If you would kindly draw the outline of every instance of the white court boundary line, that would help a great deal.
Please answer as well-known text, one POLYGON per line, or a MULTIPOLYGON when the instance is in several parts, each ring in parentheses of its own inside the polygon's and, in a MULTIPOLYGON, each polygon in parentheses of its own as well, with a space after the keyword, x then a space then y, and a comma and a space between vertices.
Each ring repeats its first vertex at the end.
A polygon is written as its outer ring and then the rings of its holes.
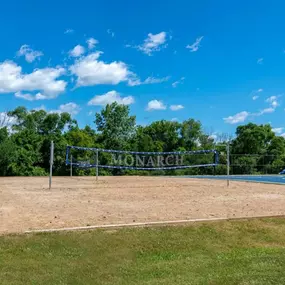
POLYGON ((154 226, 156 225, 161 226, 173 225, 177 224, 183 224, 199 222, 210 222, 221 221, 244 220, 256 219, 267 218, 285 218, 285 217, 284 213, 283 215, 260 216, 246 217, 240 217, 224 218, 226 217, 218 218, 212 218, 194 219, 182 220, 160 221, 151 222, 129 223, 115 224, 101 225, 87 226, 73 227, 46 229, 42 229, 30 230, 23 232, 26 233, 45 233, 52 232, 75 231, 85 230, 100 229, 123 228, 141 227, 154 226))

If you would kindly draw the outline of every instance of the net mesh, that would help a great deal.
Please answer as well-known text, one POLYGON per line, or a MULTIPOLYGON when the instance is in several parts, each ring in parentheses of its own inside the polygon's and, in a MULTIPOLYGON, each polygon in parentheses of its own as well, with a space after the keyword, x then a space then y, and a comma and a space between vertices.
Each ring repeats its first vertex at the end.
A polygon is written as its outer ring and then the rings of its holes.
POLYGON ((182 151, 164 152, 145 152, 131 151, 111 150, 92 148, 72 146, 68 146, 66 152, 66 164, 85 169, 92 168, 119 169, 134 170, 169 170, 206 167, 214 167, 218 165, 219 161, 218 151, 214 150, 182 151))

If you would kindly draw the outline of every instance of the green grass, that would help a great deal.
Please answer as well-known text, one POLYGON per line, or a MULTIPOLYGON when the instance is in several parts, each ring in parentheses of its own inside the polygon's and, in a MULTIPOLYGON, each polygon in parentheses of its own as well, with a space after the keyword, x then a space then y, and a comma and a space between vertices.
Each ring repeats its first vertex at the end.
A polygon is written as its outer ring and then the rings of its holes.
POLYGON ((0 237, 0 285, 13 284, 85 284, 164 284, 240 284, 246 285, 259 284, 285 284, 285 219, 262 219, 259 220, 206 223, 187 226, 124 229, 108 231, 99 230, 80 232, 74 232, 4 236, 0 237))

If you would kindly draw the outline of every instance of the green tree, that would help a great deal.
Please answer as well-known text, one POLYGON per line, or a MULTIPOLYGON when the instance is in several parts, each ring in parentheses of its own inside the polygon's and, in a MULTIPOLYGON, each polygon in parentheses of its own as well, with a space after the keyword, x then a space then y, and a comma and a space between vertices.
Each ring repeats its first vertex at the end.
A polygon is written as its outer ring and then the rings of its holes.
MULTIPOLYGON (((219 160, 223 165, 217 167, 217 173, 225 174, 226 155, 223 143, 218 143, 203 131, 201 123, 191 118, 181 123, 162 120, 154 122, 146 126, 136 126, 136 117, 130 115, 129 107, 115 103, 106 106, 95 117, 96 131, 89 126, 79 128, 77 122, 67 113, 49 113, 43 110, 30 111, 23 107, 18 107, 1 117, 0 128, 0 175, 47 175, 49 170, 50 142, 54 141, 55 145, 54 160, 54 175, 66 175, 68 170, 65 164, 65 151, 67 145, 71 145, 112 149, 147 151, 181 151, 218 148, 222 153, 219 160)), ((252 123, 237 127, 236 135, 231 144, 232 174, 277 173, 285 167, 285 139, 274 134, 270 125, 258 125, 252 123)), ((161 174, 213 174, 213 168, 195 168, 179 171, 152 172, 151 175, 161 174)), ((184 164, 199 164, 210 163, 214 160, 212 154, 190 155, 185 157, 184 164)), ((73 151, 74 159, 81 160, 94 160, 94 151, 73 151)), ((99 163, 109 164, 111 159, 111 153, 101 153, 99 163)), ((101 173, 108 174, 123 174, 122 170, 102 170, 101 173)), ((94 174, 92 170, 86 170, 83 174, 94 174)), ((74 173, 82 174, 84 170, 75 170, 74 173)), ((124 173, 131 174, 138 172, 126 171, 124 173)), ((141 172, 141 174, 150 174, 150 172, 141 172)), ((225 140, 220 138, 220 142, 225 140)))
POLYGON ((10 139, 15 148, 15 156, 17 160, 10 163, 9 168, 11 175, 46 175, 49 169, 50 147, 50 142, 53 140, 55 144, 54 163, 54 174, 62 174, 66 173, 65 166, 65 150, 67 143, 63 134, 65 132, 77 126, 77 122, 71 118, 70 114, 66 113, 48 113, 43 110, 34 111, 29 111, 24 107, 19 107, 14 110, 8 112, 8 116, 12 117, 14 123, 12 127, 13 132, 10 139))
POLYGON ((185 121, 181 124, 180 131, 180 146, 186 149, 187 150, 194 150, 198 148, 199 142, 199 138, 201 137, 202 133, 202 126, 200 121, 196 121, 193 119, 189 119, 185 121))
POLYGON ((9 136, 9 135, 7 127, 2 127, 4 128, 0 128, 0 176, 5 176, 10 174, 10 166, 13 162, 17 160, 15 149, 15 146, 11 140, 9 136))
POLYGON ((263 154, 267 152, 267 149, 275 135, 271 128, 270 124, 264 125, 258 125, 251 123, 243 126, 237 127, 236 134, 236 139, 234 139, 232 145, 232 149, 233 153, 238 154, 263 154))
POLYGON ((8 138, 8 131, 7 127, 4 127, 0 128, 0 144, 8 138))
POLYGON ((282 140, 278 139, 272 130, 271 126, 269 124, 263 125, 258 125, 251 123, 243 126, 237 127, 236 138, 232 142, 232 163, 237 166, 234 167, 235 174, 243 174, 264 173, 271 172, 270 166, 274 159, 274 152, 280 154, 285 150, 282 147, 282 140))
POLYGON ((163 120, 154 122, 148 126, 138 128, 137 133, 137 142, 139 151, 173 151, 177 149, 179 140, 178 133, 180 123, 163 120))
POLYGON ((124 105, 120 105, 115 102, 114 103, 106 105, 106 107, 101 110, 100 113, 96 113, 96 118, 94 122, 96 124, 97 130, 99 133, 98 141, 106 148, 111 149, 125 149, 129 142, 133 137, 135 133, 136 117, 134 116, 130 116, 129 113, 130 111, 128 106, 124 105))

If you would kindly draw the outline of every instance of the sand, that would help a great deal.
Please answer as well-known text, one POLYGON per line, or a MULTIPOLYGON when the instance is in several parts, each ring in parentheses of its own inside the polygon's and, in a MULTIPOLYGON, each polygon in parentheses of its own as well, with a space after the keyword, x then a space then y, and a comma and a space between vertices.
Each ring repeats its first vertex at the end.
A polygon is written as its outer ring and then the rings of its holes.
POLYGON ((48 190, 48 177, 0 177, 0 234, 24 232, 28 230, 57 228, 78 226, 101 225, 123 223, 129 223, 208 218, 255 217, 269 215, 285 215, 285 187, 281 185, 274 185, 240 182, 232 182, 228 189, 225 181, 205 180, 185 178, 123 176, 125 177, 100 177, 98 182, 92 177, 54 177, 52 189, 48 190))

